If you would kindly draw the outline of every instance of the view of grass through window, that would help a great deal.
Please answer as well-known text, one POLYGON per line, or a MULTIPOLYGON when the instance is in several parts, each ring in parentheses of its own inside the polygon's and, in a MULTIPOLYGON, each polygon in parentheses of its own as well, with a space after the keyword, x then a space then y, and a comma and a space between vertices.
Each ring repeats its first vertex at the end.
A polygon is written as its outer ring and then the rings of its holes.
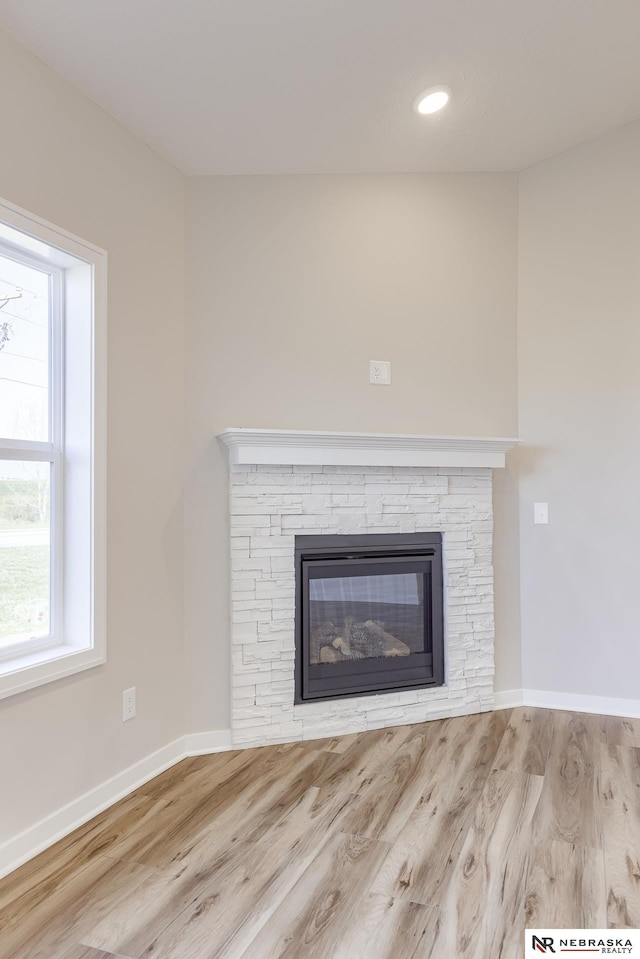
POLYGON ((49 630, 50 555, 49 504, 49 464, 12 461, 5 461, 0 467, 0 643, 47 634, 49 630))

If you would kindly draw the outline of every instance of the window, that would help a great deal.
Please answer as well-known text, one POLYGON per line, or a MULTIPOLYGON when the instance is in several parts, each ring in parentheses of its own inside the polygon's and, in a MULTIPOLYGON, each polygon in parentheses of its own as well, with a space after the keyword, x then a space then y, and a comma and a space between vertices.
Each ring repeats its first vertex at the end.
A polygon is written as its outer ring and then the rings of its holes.
POLYGON ((106 253, 10 205, 0 202, 0 698, 104 662, 104 473, 105 309, 106 253))

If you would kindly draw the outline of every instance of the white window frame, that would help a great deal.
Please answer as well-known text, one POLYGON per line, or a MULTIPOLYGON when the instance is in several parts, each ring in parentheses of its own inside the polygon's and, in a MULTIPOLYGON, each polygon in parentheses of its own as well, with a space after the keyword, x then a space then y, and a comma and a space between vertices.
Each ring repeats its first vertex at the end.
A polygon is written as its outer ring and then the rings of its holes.
POLYGON ((50 274, 49 442, 0 439, 0 459, 30 460, 51 463, 51 589, 50 634, 0 646, 0 699, 106 662, 106 282, 107 252, 11 204, 0 199, 0 253, 50 274), (64 337, 69 328, 73 335, 64 337))

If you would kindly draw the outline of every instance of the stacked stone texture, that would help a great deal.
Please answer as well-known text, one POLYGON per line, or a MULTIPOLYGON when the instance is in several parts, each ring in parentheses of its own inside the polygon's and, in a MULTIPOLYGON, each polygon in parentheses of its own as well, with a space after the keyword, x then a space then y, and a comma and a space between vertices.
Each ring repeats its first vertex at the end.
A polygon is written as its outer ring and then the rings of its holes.
POLYGON ((231 555, 232 737, 234 746, 251 746, 325 737, 493 709, 494 634, 491 471, 487 469, 451 468, 303 466, 262 466, 232 466, 230 478, 231 555), (294 705, 294 610, 295 596, 294 551, 296 535, 367 533, 408 533, 440 530, 443 534, 445 625, 445 687, 294 705))

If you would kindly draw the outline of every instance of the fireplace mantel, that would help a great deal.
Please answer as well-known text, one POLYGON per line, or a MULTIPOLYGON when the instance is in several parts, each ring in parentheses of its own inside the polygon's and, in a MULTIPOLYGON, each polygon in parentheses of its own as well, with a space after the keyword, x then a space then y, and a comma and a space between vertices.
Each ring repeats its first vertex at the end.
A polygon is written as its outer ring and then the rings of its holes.
POLYGON ((514 438, 495 438, 322 431, 228 428, 216 435, 228 447, 230 465, 313 465, 503 468, 505 464, 505 454, 520 441, 514 438))

